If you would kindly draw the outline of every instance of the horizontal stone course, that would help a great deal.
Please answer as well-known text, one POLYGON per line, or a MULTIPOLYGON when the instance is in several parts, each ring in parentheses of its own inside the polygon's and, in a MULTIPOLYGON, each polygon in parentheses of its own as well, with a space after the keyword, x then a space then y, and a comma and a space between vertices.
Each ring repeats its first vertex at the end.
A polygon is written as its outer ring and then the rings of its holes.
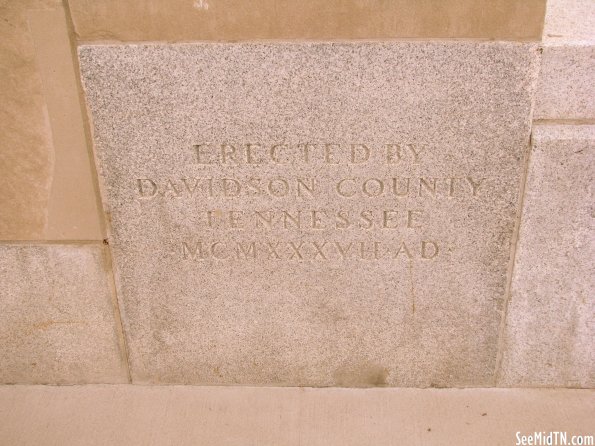
POLYGON ((593 392, 582 390, 542 389, 344 389, 278 388, 112 385, 107 386, 90 385, 61 387, 37 386, 0 386, 0 444, 92 446, 116 445, 145 446, 149 444, 226 446, 237 444, 303 446, 359 446, 364 445, 385 446, 403 445, 420 446, 442 446, 447 443, 462 446, 515 444, 517 435, 528 436, 546 431, 567 433, 568 443, 573 435, 592 435, 592 413, 595 408, 593 392))
POLYGON ((109 40, 114 41, 230 41, 264 39, 312 39, 319 40, 417 38, 474 38, 512 40, 517 39, 530 39, 537 40, 541 37, 546 0, 442 0, 438 1, 382 0, 327 0, 323 2, 316 0, 285 1, 279 0, 253 0, 248 4, 242 0, 128 0, 124 2, 117 0, 69 0, 77 37, 83 41, 109 40))

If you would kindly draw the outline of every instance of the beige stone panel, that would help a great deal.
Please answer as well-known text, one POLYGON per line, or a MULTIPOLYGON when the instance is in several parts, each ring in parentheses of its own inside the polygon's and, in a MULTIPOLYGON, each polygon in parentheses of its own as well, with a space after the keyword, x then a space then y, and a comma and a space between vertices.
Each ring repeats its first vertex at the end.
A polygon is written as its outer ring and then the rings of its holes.
POLYGON ((78 49, 92 121, 106 208, 112 217, 112 244, 134 379, 138 383, 180 383, 327 386, 481 386, 493 384, 512 236, 517 218, 518 194, 528 145, 531 107, 538 66, 537 44, 504 42, 408 42, 374 43, 289 43, 88 45, 78 49))
POLYGON ((595 36, 595 0, 548 0, 547 3, 543 37, 544 41, 559 40, 570 40, 593 39, 595 36))
POLYGON ((44 237, 47 224, 47 212, 54 162, 52 137, 42 85, 37 65, 35 48, 26 19, 26 11, 31 8, 54 8, 60 5, 59 0, 37 1, 27 1, 1 1, 0 6, 0 97, 0 179, 0 239, 40 239, 44 237))
POLYGON ((593 220, 595 156, 595 126, 539 125, 535 128, 518 246, 509 307, 504 358, 500 384, 510 386, 595 387, 595 266, 595 225, 593 220))
POLYGON ((43 84, 52 132, 54 153, 54 167, 47 213, 48 217, 47 228, 44 235, 48 240, 103 240, 102 215, 98 208, 97 194, 94 188, 95 180, 83 124, 83 119, 73 56, 68 33, 64 12, 61 8, 51 11, 30 11, 28 15, 30 27, 36 49, 36 57, 43 84))
POLYGON ((408 37, 437 38, 540 39, 545 11, 545 0, 393 0, 332 0, 328 1, 308 0, 297 1, 277 0, 260 0, 248 2, 241 0, 158 0, 140 1, 98 0, 69 0, 78 37, 81 41, 100 40, 119 40, 123 41, 164 40, 170 41, 191 40, 308 39, 367 39, 408 37))
POLYGON ((569 445, 573 435, 593 435, 595 414, 595 395, 589 390, 485 389, 324 389, 169 386, 94 386, 63 387, 23 386, 0 386, 0 443, 14 445, 78 446, 111 445, 143 446, 147 445, 212 446, 247 445, 270 446, 441 446, 518 445, 517 432, 522 436, 551 431, 566 433, 569 445))
POLYGON ((2 35, 0 75, 2 79, 0 129, 0 201, 2 208, 0 215, 0 240, 65 240, 102 240, 103 236, 102 224, 84 129, 75 70, 65 17, 60 1, 4 2, 0 10, 2 35))
POLYGON ((0 383, 34 383, 57 384, 92 383, 127 383, 127 373, 125 356, 115 309, 115 298, 108 280, 105 248, 100 244, 76 245, 42 245, 4 244, 0 247, 0 328, 0 383))

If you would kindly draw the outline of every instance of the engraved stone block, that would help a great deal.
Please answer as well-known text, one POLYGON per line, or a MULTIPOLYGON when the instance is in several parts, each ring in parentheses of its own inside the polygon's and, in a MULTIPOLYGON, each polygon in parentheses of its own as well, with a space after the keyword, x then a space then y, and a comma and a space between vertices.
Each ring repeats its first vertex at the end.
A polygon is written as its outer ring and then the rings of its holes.
POLYGON ((511 386, 538 386, 595 387, 595 348, 593 342, 595 338, 595 269, 593 261, 595 254, 593 211, 593 190, 595 166, 595 126, 589 125, 576 126, 544 125, 535 128, 518 246, 507 319, 506 346, 501 380, 501 384, 511 386))
POLYGON ((124 383, 128 381, 119 322, 116 322, 112 290, 109 284, 103 248, 100 244, 77 245, 37 245, 3 244, 0 248, 0 383, 37 383, 60 384, 93 383, 124 383))
POLYGON ((123 321, 129 345, 134 382, 330 386, 472 386, 493 384, 508 265, 524 159, 528 146, 531 102, 537 73, 538 46, 526 42, 419 42, 379 43, 320 43, 162 44, 81 46, 79 50, 83 79, 92 116, 104 204, 110 215, 117 285, 123 301, 123 321))

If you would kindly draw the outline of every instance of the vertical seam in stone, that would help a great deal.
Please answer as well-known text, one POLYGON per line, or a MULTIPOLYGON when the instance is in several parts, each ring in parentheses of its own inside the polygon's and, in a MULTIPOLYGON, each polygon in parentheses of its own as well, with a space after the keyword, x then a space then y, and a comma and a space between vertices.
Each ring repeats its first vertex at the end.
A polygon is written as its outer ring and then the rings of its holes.
POLYGON ((112 301, 112 306, 114 310, 114 314, 116 329, 118 333, 118 339, 120 344, 120 348, 127 375, 128 383, 132 383, 128 346, 126 341, 126 337, 124 332, 124 328, 121 316, 119 297, 114 275, 111 249, 109 245, 104 248, 104 253, 106 265, 106 271, 108 278, 112 301))
MULTIPOLYGON (((99 183, 94 154, 89 115, 84 95, 77 52, 76 32, 74 26, 68 0, 63 0, 63 4, 66 20, 67 29, 70 41, 71 55, 74 67, 77 87, 77 93, 79 101, 79 107, 81 112, 88 156, 89 161, 93 187, 95 194, 95 201, 99 216, 104 215, 104 211, 101 198, 99 183)), ((106 223, 103 218, 99 218, 100 231, 105 237, 106 231, 106 223)))
POLYGON ((515 225, 512 236, 510 246, 509 262, 507 269, 507 279, 505 289, 505 296, 501 313, 501 318, 497 344, 496 361, 493 382, 493 386, 497 387, 500 381, 502 370, 504 352, 506 345, 506 333, 508 309, 509 303, 511 299, 513 275, 516 264, 516 258, 520 236, 521 225, 524 207, 532 148, 533 132, 534 126, 533 115, 535 108, 536 98, 538 93, 537 86, 541 70, 543 48, 540 44, 537 50, 539 54, 537 65, 537 71, 533 87, 533 94, 529 118, 530 130, 528 145, 526 151, 520 183, 515 225))
POLYGON ((504 352, 506 341, 506 334, 508 307, 511 299, 513 277, 520 234, 521 223, 525 198, 527 178, 532 149, 530 137, 529 148, 526 154, 520 187, 516 221, 511 241, 511 246, 507 271, 507 280, 505 290, 505 297, 501 314, 500 329, 499 327, 497 350, 496 363, 494 375, 494 387, 498 386, 500 379, 504 352))
MULTIPOLYGON (((77 51, 76 33, 69 3, 69 0, 63 0, 63 5, 65 13, 67 27, 71 43, 71 51, 77 83, 77 90, 82 117, 85 136, 91 169, 91 173, 95 194, 96 204, 98 207, 100 216, 106 217, 105 210, 101 198, 99 177, 97 171, 91 135, 91 128, 88 110, 84 96, 77 51)), ((109 285, 111 289, 112 305, 114 309, 114 315, 119 342, 123 360, 127 375, 128 382, 132 384, 132 378, 130 364, 129 351, 121 315, 121 304, 117 286, 116 287, 115 273, 113 267, 111 246, 105 241, 108 246, 104 249, 106 265, 106 272, 108 276, 109 285)), ((99 218, 100 229, 103 234, 109 234, 108 224, 103 218, 99 218)))

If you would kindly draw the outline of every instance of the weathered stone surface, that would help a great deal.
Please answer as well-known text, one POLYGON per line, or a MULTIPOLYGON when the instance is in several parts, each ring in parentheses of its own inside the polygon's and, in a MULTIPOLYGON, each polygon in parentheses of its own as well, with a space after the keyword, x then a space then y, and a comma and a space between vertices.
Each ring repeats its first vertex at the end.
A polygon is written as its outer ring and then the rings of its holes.
POLYGON ((593 190, 595 166, 595 126, 570 126, 553 125, 535 127, 516 261, 513 278, 511 300, 509 304, 505 350, 501 384, 512 386, 552 386, 595 387, 595 348, 593 342, 595 335, 595 268, 593 262, 595 251, 593 212, 593 190))
POLYGON ((0 239, 15 239, 42 238, 47 224, 47 210, 53 165, 51 131, 48 119, 41 78, 35 61, 35 48, 27 25, 26 12, 28 8, 48 8, 57 7, 58 0, 41 1, 34 0, 18 2, 5 2, 2 6, 2 19, 0 23, 0 82, 3 86, 0 90, 0 161, 0 202, 2 209, 0 213, 0 239))
POLYGON ((577 42, 552 42, 544 45, 536 99, 535 114, 535 119, 595 119, 595 96, 592 91, 595 84, 595 39, 591 41, 577 42))
POLYGON ((64 11, 59 0, 28 0, 16 2, 4 2, 0 7, 0 85, 0 150, 0 240, 100 240, 104 238, 97 197, 87 143, 84 132, 79 93, 64 11))
POLYGON ((342 44, 206 44, 81 46, 79 54, 94 130, 106 205, 112 217, 112 240, 118 286, 124 302, 124 322, 129 344, 133 379, 137 382, 270 384, 274 385, 419 386, 487 385, 493 382, 499 328, 524 155, 528 146, 530 106, 537 70, 537 45, 513 43, 405 42, 342 44))
POLYGON ((296 2, 279 0, 253 0, 249 3, 241 0, 86 0, 69 0, 77 35, 82 41, 99 40, 140 41, 145 40, 183 41, 190 40, 311 39, 382 39, 404 37, 519 39, 541 39, 546 0, 430 0, 416 2, 408 0, 301 0, 296 2))
POLYGON ((73 52, 70 43, 64 10, 60 9, 53 11, 30 11, 28 15, 31 32, 36 48, 36 62, 42 78, 53 144, 53 161, 51 183, 47 213, 47 226, 43 238, 50 240, 102 240, 104 236, 103 214, 99 209, 99 198, 96 189, 96 175, 90 159, 91 151, 84 130, 81 99, 73 52))
POLYGON ((0 356, 0 383, 40 383, 61 384, 84 383, 127 383, 127 374, 119 329, 114 313, 112 292, 108 282, 103 248, 100 244, 82 245, 0 245, 0 356))

